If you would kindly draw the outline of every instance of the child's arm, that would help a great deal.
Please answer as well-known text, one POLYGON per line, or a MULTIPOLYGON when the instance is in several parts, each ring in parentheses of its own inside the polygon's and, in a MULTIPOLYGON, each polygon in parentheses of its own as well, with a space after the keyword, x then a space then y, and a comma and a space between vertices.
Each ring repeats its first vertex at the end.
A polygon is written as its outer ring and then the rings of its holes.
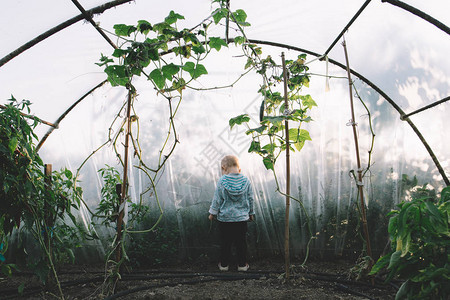
POLYGON ((208 218, 209 220, 213 220, 217 215, 219 211, 220 206, 223 201, 220 196, 219 190, 220 180, 218 184, 216 187, 211 205, 209 210, 209 214, 208 218))

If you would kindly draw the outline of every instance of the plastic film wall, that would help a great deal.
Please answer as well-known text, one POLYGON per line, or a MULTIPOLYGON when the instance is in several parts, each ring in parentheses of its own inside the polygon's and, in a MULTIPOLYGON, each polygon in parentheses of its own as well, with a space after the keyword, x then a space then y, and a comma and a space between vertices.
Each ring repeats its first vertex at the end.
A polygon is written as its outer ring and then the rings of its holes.
MULTIPOLYGON (((132 225, 142 230, 151 227, 160 216, 159 202, 164 213, 159 229, 170 232, 179 258, 194 258, 203 255, 214 256, 218 249, 217 224, 207 221, 208 211, 216 183, 220 176, 220 159, 227 154, 239 155, 242 170, 252 181, 255 197, 256 222, 249 224, 249 250, 252 256, 259 257, 283 253, 285 198, 277 192, 273 174, 264 167, 260 156, 248 153, 251 138, 245 134, 246 127, 235 126, 231 131, 227 120, 242 113, 250 114, 252 125, 257 126, 262 98, 255 92, 259 87, 259 77, 250 74, 232 88, 209 91, 188 91, 184 96, 175 123, 179 142, 168 162, 157 178, 157 199, 155 193, 147 191, 151 183, 136 166, 129 170, 130 182, 129 195, 133 204, 141 201, 150 207, 147 222, 132 225)), ((344 71, 329 65, 330 71, 339 78, 331 80, 329 92, 325 92, 325 78, 312 75, 310 88, 305 88, 305 94, 310 94, 319 105, 312 110, 313 121, 304 126, 310 133, 312 140, 307 142, 301 152, 291 154, 291 194, 303 202, 310 219, 310 226, 315 238, 311 245, 311 256, 358 255, 362 249, 361 230, 357 206, 357 186, 352 173, 357 171, 354 141, 352 132, 348 86, 344 71)), ((404 175, 411 179, 416 176, 420 185, 428 183, 439 191, 443 183, 426 151, 393 109, 377 93, 355 78, 358 95, 368 108, 370 116, 357 97, 355 101, 359 143, 363 168, 367 168, 372 140, 369 119, 375 134, 369 170, 364 180, 365 201, 368 206, 368 221, 374 252, 381 253, 387 242, 387 214, 400 201, 408 197, 409 186, 401 179, 404 175)), ((46 158, 55 164, 68 165, 76 169, 90 153, 105 141, 111 120, 128 96, 125 89, 104 86, 83 103, 81 116, 70 116, 78 119, 72 135, 57 130, 52 138, 62 145, 61 157, 53 155, 46 158), (81 124, 78 120, 83 115, 85 119, 81 124)), ((169 114, 166 100, 156 97, 144 82, 135 82, 139 92, 135 100, 136 113, 139 117, 139 138, 145 161, 150 165, 156 164, 169 126, 168 119, 169 114)), ((93 210, 98 205, 102 180, 97 171, 107 164, 122 170, 111 146, 107 146, 90 158, 79 173, 85 200, 93 210)), ((305 214, 298 202, 292 201, 290 214, 291 252, 294 256, 303 257, 309 237, 305 214)), ((210 80, 222 83, 233 81, 236 73, 217 73, 212 70, 210 80)), ((285 162, 281 155, 276 170, 282 191, 285 186, 285 162)), ((310 65, 312 72, 322 73, 326 66, 324 62, 314 61, 310 65)), ((227 64, 241 67, 233 55, 229 55, 227 64)), ((42 150, 44 158, 53 151, 49 147, 42 150)), ((89 224, 90 216, 82 210, 85 224, 89 224)), ((103 253, 105 245, 96 243, 98 253, 103 253)), ((272 50, 275 59, 280 59, 278 49, 272 50)), ((132 165, 138 165, 138 161, 132 158, 132 165)), ((106 234, 102 228, 97 228, 100 234, 106 234)), ((441 120, 445 120, 443 111, 441 120)), ((149 240, 153 234, 147 234, 149 240)))
MULTIPOLYGON (((227 120, 246 112, 251 118, 250 124, 257 127, 262 96, 257 92, 262 81, 256 74, 248 74, 231 87, 211 90, 207 88, 231 85, 244 71, 245 59, 233 45, 219 53, 212 55, 207 62, 208 76, 195 82, 200 90, 186 90, 174 121, 179 142, 157 179, 157 193, 147 191, 151 184, 145 174, 136 167, 139 163, 130 151, 131 159, 128 208, 141 201, 150 207, 145 223, 131 224, 135 229, 149 229, 164 211, 158 230, 177 249, 176 256, 183 259, 217 255, 217 224, 208 222, 207 213, 220 172, 220 158, 227 154, 239 155, 242 172, 250 178, 254 189, 256 221, 249 224, 249 252, 255 258, 283 253, 285 198, 277 192, 273 174, 264 168, 261 157, 248 153, 251 138, 245 134, 246 127, 235 126, 231 131, 227 120)), ((309 225, 315 237, 311 245, 311 254, 320 257, 331 255, 358 255, 363 247, 360 235, 361 228, 357 207, 357 185, 351 173, 357 171, 354 140, 350 120, 349 88, 345 70, 309 55, 307 61, 311 74, 310 87, 303 90, 319 104, 311 111, 313 121, 304 125, 311 137, 302 150, 291 155, 291 194, 302 202, 310 220, 309 225), (330 75, 328 92, 326 78, 330 75)), ((421 20, 385 4, 373 2, 346 35, 351 67, 368 78, 390 96, 407 113, 448 96, 450 89, 448 51, 450 44, 448 36, 421 20), (386 17, 386 22, 380 22, 380 16, 386 17), (420 32, 420 40, 413 32, 420 32)), ((416 176, 419 185, 427 184, 439 192, 444 183, 426 149, 412 130, 387 101, 360 79, 353 76, 357 128, 362 166, 369 169, 364 180, 364 194, 368 209, 368 225, 374 254, 381 252, 387 243, 387 214, 398 202, 407 199, 413 187, 408 180, 416 176), (369 153, 372 143, 371 125, 376 136, 369 163, 369 153), (369 114, 358 98, 367 106, 369 114)), ((95 65, 101 55, 113 52, 88 24, 79 23, 13 60, 0 69, 0 94, 5 101, 12 94, 17 98, 27 98, 33 102, 32 110, 37 116, 50 121, 54 120, 75 100, 106 77, 100 68, 95 65)), ((122 168, 109 143, 85 161, 90 154, 107 140, 109 133, 121 135, 111 125, 127 98, 127 90, 105 84, 80 103, 50 136, 40 151, 44 162, 53 164, 55 170, 66 166, 74 172, 82 165, 79 178, 87 205, 94 211, 99 202, 103 182, 98 170, 108 165, 116 167, 122 173, 122 168)), ((322 53, 359 7, 361 1, 347 1, 341 5, 320 2, 322 9, 317 9, 318 3, 299 4, 289 0, 279 4, 290 8, 282 11, 273 3, 262 6, 256 1, 246 1, 243 6, 252 25, 248 37, 294 45, 322 53), (291 12, 303 11, 302 18, 291 12), (280 10, 280 15, 269 13, 280 10)), ((133 133, 138 133, 144 161, 150 166, 156 165, 169 128, 169 113, 166 100, 158 96, 146 80, 137 79, 134 83, 137 90, 134 106, 139 125, 133 124, 133 133)), ((410 117, 435 152, 447 175, 450 171, 450 147, 445 129, 450 127, 448 102, 410 117)), ((109 29, 116 23, 133 23, 140 19, 161 20, 173 7, 161 6, 153 10, 140 0, 97 17, 103 27, 109 29)), ((309 238, 305 212, 294 200, 290 206, 291 254, 303 258, 309 238)), ((209 1, 198 1, 200 9, 190 10, 181 5, 178 12, 186 16, 186 28, 199 23, 211 10, 209 1)), ((79 252, 79 259, 103 258, 108 243, 92 242, 79 252)), ((263 55, 270 55, 280 64, 282 51, 288 59, 294 59, 300 52, 262 45, 263 55)), ((285 187, 285 166, 282 155, 275 168, 282 191, 285 187)), ((428 11, 446 23, 442 3, 432 2, 428 11)), ((338 43, 330 53, 330 57, 344 63, 342 46, 338 43)), ((77 12, 68 5, 60 8, 64 12, 55 24, 77 12)), ((91 220, 88 209, 81 209, 79 219, 88 227, 91 220)), ((9 49, 2 49, 4 55, 20 43, 7 35, 9 49)), ((48 128, 40 124, 37 134, 42 137, 48 128)), ((157 239, 152 232, 139 237, 148 240, 157 239)), ((99 235, 108 236, 109 232, 96 226, 99 235)), ((34 35, 28 32, 21 41, 26 41, 34 35)), ((40 24, 43 31, 52 24, 40 24)), ((172 134, 169 145, 175 142, 172 134)))

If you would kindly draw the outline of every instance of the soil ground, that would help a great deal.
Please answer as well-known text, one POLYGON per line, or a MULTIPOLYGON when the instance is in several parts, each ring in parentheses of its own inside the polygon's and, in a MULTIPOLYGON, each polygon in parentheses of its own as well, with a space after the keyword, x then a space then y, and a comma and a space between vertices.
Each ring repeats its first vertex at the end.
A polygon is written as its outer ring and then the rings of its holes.
MULTIPOLYGON (((395 299, 396 288, 391 285, 384 285, 381 281, 356 280, 350 271, 355 264, 347 261, 337 261, 329 262, 322 261, 308 262, 305 268, 295 267, 295 261, 288 281, 282 276, 284 267, 283 261, 253 261, 248 272, 237 272, 235 266, 230 265, 230 272, 219 272, 215 264, 208 262, 198 262, 176 266, 147 269, 135 269, 130 272, 124 271, 122 278, 115 287, 115 295, 107 297, 102 290, 105 286, 104 281, 104 266, 80 266, 70 265, 65 267, 58 273, 65 299, 178 299, 182 300, 195 299, 310 299, 318 300, 325 299, 395 299)), ((44 292, 37 279, 32 273, 15 273, 12 278, 0 278, 0 299, 56 299, 58 294, 56 289, 44 292), (17 294, 17 288, 22 283, 26 284, 22 295, 17 294)))

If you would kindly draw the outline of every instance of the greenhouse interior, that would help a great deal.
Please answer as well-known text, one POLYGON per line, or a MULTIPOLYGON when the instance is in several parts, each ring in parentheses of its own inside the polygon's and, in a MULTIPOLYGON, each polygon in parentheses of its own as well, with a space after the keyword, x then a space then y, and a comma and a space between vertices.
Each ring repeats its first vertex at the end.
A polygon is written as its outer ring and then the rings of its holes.
POLYGON ((1 170, 0 231, 1 299, 445 299, 450 296, 450 146, 444 130, 450 127, 450 14, 450 2, 444 0, 242 1, 225 0, 167 1, 124 0, 4 1, 0 14, 2 41, 0 60, 1 170), (224 247, 224 207, 215 214, 212 203, 229 173, 223 157, 238 158, 239 173, 249 182, 246 200, 246 220, 231 221, 246 225, 244 234, 246 265, 242 270, 237 235, 234 231, 229 268, 222 265, 224 247))

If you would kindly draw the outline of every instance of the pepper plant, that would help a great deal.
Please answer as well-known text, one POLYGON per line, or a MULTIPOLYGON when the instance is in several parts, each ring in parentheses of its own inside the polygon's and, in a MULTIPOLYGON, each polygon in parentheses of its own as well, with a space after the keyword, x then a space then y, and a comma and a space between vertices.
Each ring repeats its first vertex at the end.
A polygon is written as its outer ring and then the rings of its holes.
POLYGON ((377 261, 370 274, 375 274, 387 268, 387 274, 386 281, 388 282, 394 279, 400 279, 404 281, 397 293, 396 299, 447 299, 450 295, 450 287, 448 283, 450 279, 450 237, 449 226, 450 204, 450 187, 443 188, 439 199, 431 195, 424 185, 419 191, 415 192, 412 200, 403 202, 398 205, 398 209, 389 213, 390 218, 388 228, 391 244, 391 250, 377 261))

